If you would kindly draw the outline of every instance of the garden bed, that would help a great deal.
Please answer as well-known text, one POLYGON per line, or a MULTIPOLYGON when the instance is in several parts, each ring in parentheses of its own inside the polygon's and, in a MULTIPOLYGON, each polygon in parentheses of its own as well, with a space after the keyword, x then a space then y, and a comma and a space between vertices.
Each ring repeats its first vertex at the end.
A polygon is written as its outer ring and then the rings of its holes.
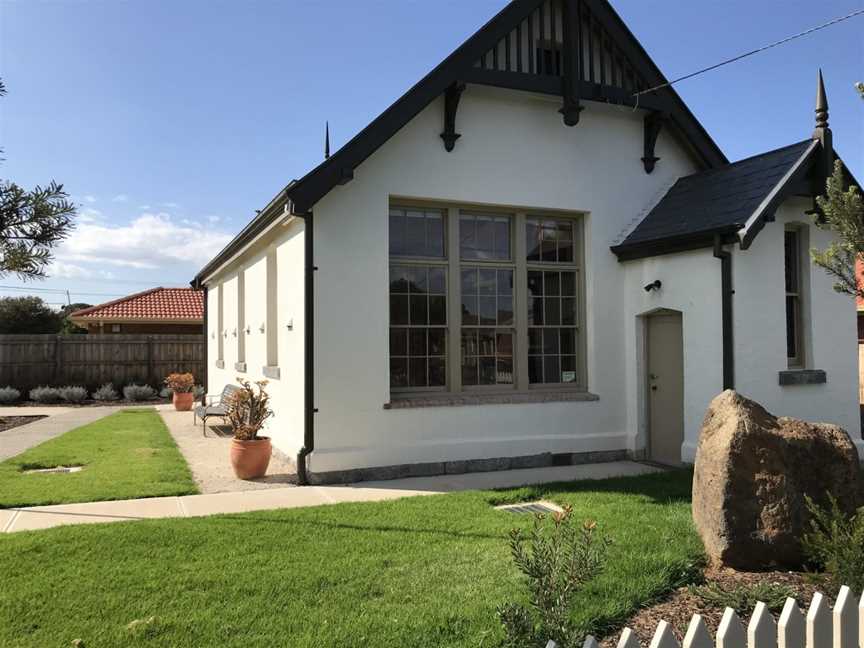
POLYGON ((44 415, 25 416, 0 416, 0 432, 8 430, 30 423, 46 418, 48 417, 44 415))
MULTIPOLYGON (((715 636, 724 612, 723 603, 710 602, 698 594, 699 588, 692 586, 684 586, 678 588, 659 601, 640 610, 624 623, 622 627, 629 627, 644 646, 649 644, 659 623, 664 620, 671 625, 677 639, 681 643, 693 615, 699 614, 707 626, 711 635, 715 636)), ((706 569, 705 574, 705 586, 715 585, 725 591, 763 586, 767 583, 776 584, 778 591, 785 587, 790 589, 800 608, 805 614, 815 593, 820 590, 832 606, 837 593, 822 583, 819 575, 806 573, 779 571, 757 572, 743 572, 725 569, 706 569)), ((621 630, 608 635, 600 642, 601 648, 616 648, 621 630)), ((754 605, 746 605, 746 611, 739 611, 739 616, 745 627, 749 622, 754 605)), ((783 606, 775 606, 772 612, 776 620, 783 606)))

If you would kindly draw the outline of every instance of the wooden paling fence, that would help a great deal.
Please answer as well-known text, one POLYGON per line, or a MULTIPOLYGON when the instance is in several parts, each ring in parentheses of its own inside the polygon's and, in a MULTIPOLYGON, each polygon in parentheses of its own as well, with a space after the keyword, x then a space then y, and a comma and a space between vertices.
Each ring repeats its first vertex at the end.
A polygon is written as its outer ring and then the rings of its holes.
POLYGON ((129 383, 160 385, 167 374, 174 372, 192 372, 197 381, 201 381, 204 367, 204 335, 140 335, 108 334, 100 335, 82 334, 65 336, 55 335, 0 335, 0 387, 9 385, 23 392, 37 386, 81 385, 93 389, 107 382, 113 383, 118 389, 129 383))
MULTIPOLYGON (((845 585, 840 591, 832 611, 822 593, 815 594, 805 617, 794 599, 788 598, 777 622, 764 603, 757 603, 746 631, 737 614, 730 608, 726 609, 714 639, 700 615, 693 615, 683 641, 683 648, 864 648, 864 595, 859 598, 845 585)), ((681 648, 669 624, 661 620, 650 643, 650 648, 681 648)), ((641 644, 629 628, 624 629, 616 648, 641 648, 641 644)), ((594 637, 588 636, 582 648, 600 648, 594 637)), ((546 648, 557 648, 555 641, 549 641, 546 648)))

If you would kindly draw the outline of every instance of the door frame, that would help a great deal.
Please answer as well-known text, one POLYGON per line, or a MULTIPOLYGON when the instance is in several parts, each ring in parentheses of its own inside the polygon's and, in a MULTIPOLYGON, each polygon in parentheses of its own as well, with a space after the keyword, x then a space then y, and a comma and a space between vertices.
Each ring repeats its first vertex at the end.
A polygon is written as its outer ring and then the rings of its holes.
MULTIPOLYGON (((656 307, 636 315, 636 348, 637 424, 636 437, 634 443, 634 457, 643 460, 650 460, 651 455, 650 412, 648 350, 649 318, 655 315, 672 314, 681 316, 682 336, 682 345, 684 340, 684 312, 676 309, 664 307, 656 307)), ((684 387, 686 400, 686 381, 684 387)), ((684 433, 686 442, 686 426, 684 433)), ((683 361, 686 363, 686 354, 683 361)))

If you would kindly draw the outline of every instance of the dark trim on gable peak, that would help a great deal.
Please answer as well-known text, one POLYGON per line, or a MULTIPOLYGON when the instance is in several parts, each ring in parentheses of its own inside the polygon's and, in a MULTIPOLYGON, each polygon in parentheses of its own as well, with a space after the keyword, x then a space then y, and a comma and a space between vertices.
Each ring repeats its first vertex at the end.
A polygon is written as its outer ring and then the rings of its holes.
POLYGON ((734 225, 684 234, 676 236, 644 241, 628 245, 621 244, 609 247, 611 251, 617 256, 619 262, 634 260, 662 255, 709 248, 714 246, 716 238, 720 236, 722 244, 730 244, 738 241, 737 233, 743 225, 735 223, 734 225))
MULTIPOLYGON (((290 183, 212 260, 198 274, 191 284, 199 286, 204 279, 266 228, 272 220, 283 214, 301 215, 307 213, 328 192, 351 179, 356 168, 420 112, 444 93, 454 83, 466 82, 471 75, 476 73, 475 63, 513 31, 546 0, 513 0, 429 73, 336 152, 300 179, 290 183)), ((623 57, 650 88, 668 81, 607 0, 560 0, 578 11, 580 7, 590 13, 593 21, 607 32, 617 55, 623 57)), ((667 86, 639 97, 639 107, 661 110, 669 115, 668 123, 682 133, 698 159, 706 169, 728 164, 727 158, 673 88, 667 86)), ((585 100, 600 93, 599 99, 614 102, 617 93, 619 103, 630 103, 634 99, 619 89, 596 88, 597 84, 591 84, 591 93, 583 94, 583 85, 569 87, 571 116, 576 105, 571 101, 577 96, 585 100)), ((563 77, 550 77, 557 86, 556 93, 564 95, 563 77)), ((500 84, 508 88, 510 80, 500 84)))

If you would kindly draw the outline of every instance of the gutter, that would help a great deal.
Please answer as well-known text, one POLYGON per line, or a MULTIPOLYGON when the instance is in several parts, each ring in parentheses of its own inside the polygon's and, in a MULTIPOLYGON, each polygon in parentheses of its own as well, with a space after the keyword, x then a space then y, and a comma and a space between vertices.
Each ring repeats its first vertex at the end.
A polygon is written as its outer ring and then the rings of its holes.
POLYGON ((722 331, 723 390, 735 388, 734 371, 733 320, 732 314, 734 290, 732 286, 732 253, 723 249, 723 237, 717 234, 714 239, 713 256, 721 261, 721 309, 722 331))
POLYGON ((204 389, 201 399, 201 404, 207 406, 208 380, 208 368, 209 364, 208 359, 209 355, 208 310, 208 290, 207 286, 203 286, 203 329, 204 339, 203 362, 202 382, 204 389))
POLYGON ((313 224, 313 215, 312 210, 295 215, 304 219, 304 282, 304 431, 303 444, 296 457, 298 485, 309 485, 306 458, 314 451, 315 444, 314 427, 314 416, 317 411, 314 404, 314 278, 317 268, 314 264, 313 224))

